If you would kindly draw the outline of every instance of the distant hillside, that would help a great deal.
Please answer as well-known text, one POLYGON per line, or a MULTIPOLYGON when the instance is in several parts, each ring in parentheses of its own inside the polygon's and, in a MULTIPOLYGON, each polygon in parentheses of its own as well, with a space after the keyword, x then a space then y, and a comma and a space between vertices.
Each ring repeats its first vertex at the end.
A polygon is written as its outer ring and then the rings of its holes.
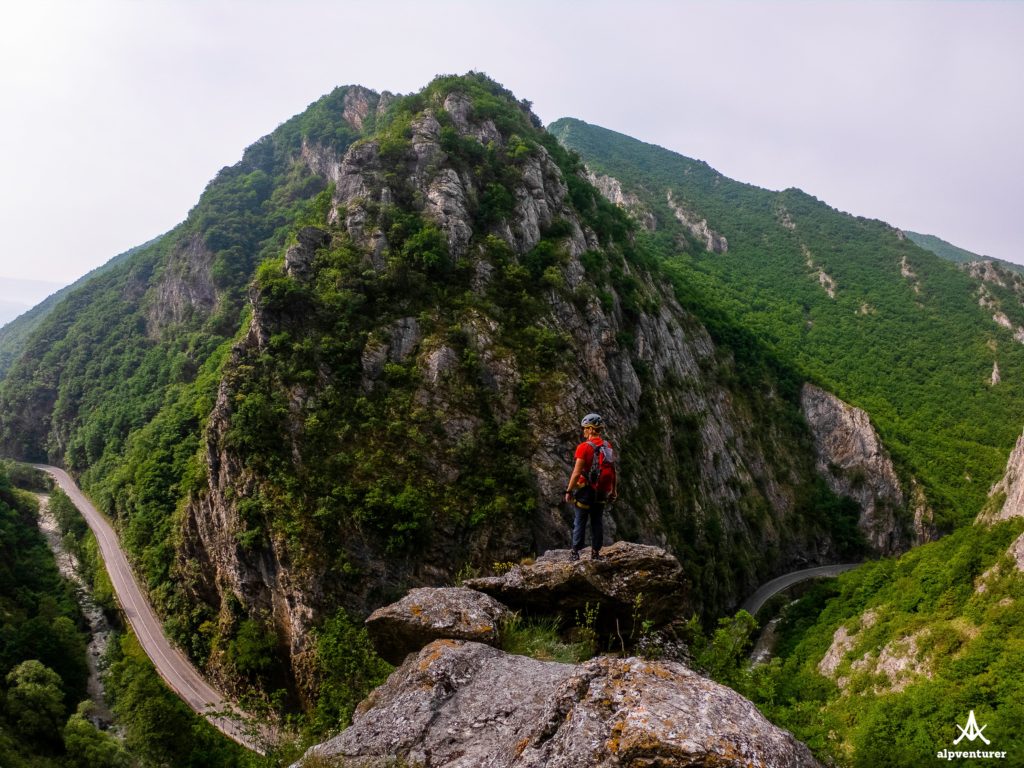
POLYGON ((948 260, 959 263, 966 263, 983 260, 989 260, 1009 270, 1024 274, 1024 266, 1011 262, 987 256, 977 254, 954 245, 933 235, 922 234, 904 230, 907 237, 920 246, 948 260))
POLYGON ((160 236, 114 257, 103 265, 91 271, 73 283, 57 291, 35 306, 19 315, 8 323, 0 328, 0 380, 5 377, 13 362, 23 349, 27 339, 40 324, 68 294, 121 263, 139 251, 159 242, 160 236))
POLYGON ((565 146, 579 153, 603 191, 644 225, 638 239, 652 244, 666 258, 694 305, 712 304, 806 376, 868 411, 901 464, 921 481, 927 495, 946 522, 971 520, 984 503, 987 490, 998 477, 1024 420, 1024 306, 1011 290, 983 284, 980 278, 913 244, 898 230, 885 223, 844 214, 796 188, 777 193, 728 179, 704 163, 576 119, 562 119, 548 127, 565 146), (990 384, 996 362, 1002 377, 999 387, 990 384))

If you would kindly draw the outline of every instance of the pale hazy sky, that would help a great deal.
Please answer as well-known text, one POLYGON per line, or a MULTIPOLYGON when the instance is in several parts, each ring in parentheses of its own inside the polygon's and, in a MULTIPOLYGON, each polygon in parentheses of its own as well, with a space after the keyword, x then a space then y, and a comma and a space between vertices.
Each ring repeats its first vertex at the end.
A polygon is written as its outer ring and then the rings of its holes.
POLYGON ((286 0, 4 0, 0 14, 0 128, 3 176, 0 188, 0 276, 65 283, 181 221, 218 168, 238 162, 245 147, 337 85, 355 83, 401 93, 420 89, 436 74, 482 70, 533 104, 545 124, 561 116, 577 117, 706 161, 730 177, 770 188, 799 187, 838 208, 937 236, 977 252, 1024 263, 1024 3, 1006 2, 556 2, 341 2, 286 0))

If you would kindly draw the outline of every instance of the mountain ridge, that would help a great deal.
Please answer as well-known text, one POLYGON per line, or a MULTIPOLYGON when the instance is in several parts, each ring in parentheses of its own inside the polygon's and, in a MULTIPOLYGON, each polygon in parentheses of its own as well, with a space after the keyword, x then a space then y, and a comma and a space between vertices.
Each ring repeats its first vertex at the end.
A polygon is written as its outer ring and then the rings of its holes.
POLYGON ((581 156, 593 173, 607 175, 654 217, 657 226, 638 235, 660 252, 696 302, 719 305, 722 312, 754 333, 791 366, 845 400, 868 411, 897 462, 921 482, 945 529, 966 523, 985 502, 986 489, 997 480, 1024 413, 1018 388, 992 385, 992 370, 1012 367, 1011 382, 1021 381, 1024 348, 1015 334, 1021 322, 1019 297, 912 244, 900 230, 884 222, 843 214, 799 190, 770 191, 727 179, 701 162, 568 117, 551 124, 551 131, 581 156), (728 253, 714 253, 693 230, 700 225, 728 239, 728 253))
MULTIPOLYGON (((401 97, 353 86, 338 88, 248 148, 239 163, 221 170, 181 226, 69 294, 36 328, 0 388, 0 445, 12 454, 64 463, 111 518, 170 635, 226 689, 280 702, 281 712, 303 710, 313 729, 328 730, 345 721, 381 675, 359 620, 409 587, 450 582, 467 570, 492 570, 568 540, 570 518, 559 506, 581 413, 602 411, 622 456, 622 498, 608 512, 610 536, 662 545, 678 554, 692 589, 687 606, 711 624, 761 582, 789 568, 902 550, 933 535, 914 527, 919 498, 942 530, 954 528, 981 493, 967 481, 944 481, 949 450, 963 448, 984 454, 964 467, 982 483, 998 473, 1011 420, 1024 406, 1011 387, 984 385, 996 353, 1007 384, 1024 374, 1024 351, 970 294, 982 283, 901 240, 888 224, 845 216, 797 189, 768 194, 684 157, 673 167, 688 184, 660 183, 659 157, 636 164, 646 182, 591 165, 638 201, 635 221, 601 195, 580 158, 540 128, 528 105, 484 75, 440 76, 420 92, 401 97), (965 422, 885 398, 889 357, 868 372, 850 363, 871 356, 874 340, 902 331, 909 373, 896 381, 932 397, 931 369, 952 362, 930 346, 933 336, 969 337, 968 353, 952 367, 975 378, 950 391, 983 410, 1006 405, 993 433, 932 441, 933 454, 912 451, 926 417, 959 436, 965 422), (846 445, 818 447, 801 394, 809 381, 835 393, 816 402, 852 425, 846 445), (880 470, 847 447, 877 443, 893 455, 880 470), (956 295, 957 317, 976 326, 951 325, 933 312, 938 299, 956 295), (864 507, 881 510, 865 523, 864 507), (783 303, 779 285, 797 299, 783 303)), ((1001 300, 1011 325, 1018 311, 1009 292, 1001 300)))

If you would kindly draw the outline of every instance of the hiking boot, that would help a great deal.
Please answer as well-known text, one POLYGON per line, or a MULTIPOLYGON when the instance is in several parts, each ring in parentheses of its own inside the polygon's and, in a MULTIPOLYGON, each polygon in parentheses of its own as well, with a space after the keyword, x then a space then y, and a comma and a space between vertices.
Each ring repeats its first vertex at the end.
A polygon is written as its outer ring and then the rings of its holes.
POLYGON ((604 560, 600 553, 599 549, 592 550, 592 555, 591 559, 598 561, 604 560))
POLYGON ((573 549, 570 554, 570 561, 573 562, 579 561, 580 559, 579 551, 573 549))

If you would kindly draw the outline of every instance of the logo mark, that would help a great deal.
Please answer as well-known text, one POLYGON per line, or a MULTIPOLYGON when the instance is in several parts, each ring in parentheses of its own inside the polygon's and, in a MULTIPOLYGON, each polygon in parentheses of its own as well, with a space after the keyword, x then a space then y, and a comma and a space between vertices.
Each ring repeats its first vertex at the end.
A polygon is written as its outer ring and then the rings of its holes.
POLYGON ((979 727, 977 723, 974 711, 970 710, 968 720, 965 727, 961 727, 958 723, 956 726, 960 732, 960 736, 954 740, 953 744, 956 745, 965 737, 972 742, 978 737, 988 746, 991 742, 982 734, 987 725, 979 727))

